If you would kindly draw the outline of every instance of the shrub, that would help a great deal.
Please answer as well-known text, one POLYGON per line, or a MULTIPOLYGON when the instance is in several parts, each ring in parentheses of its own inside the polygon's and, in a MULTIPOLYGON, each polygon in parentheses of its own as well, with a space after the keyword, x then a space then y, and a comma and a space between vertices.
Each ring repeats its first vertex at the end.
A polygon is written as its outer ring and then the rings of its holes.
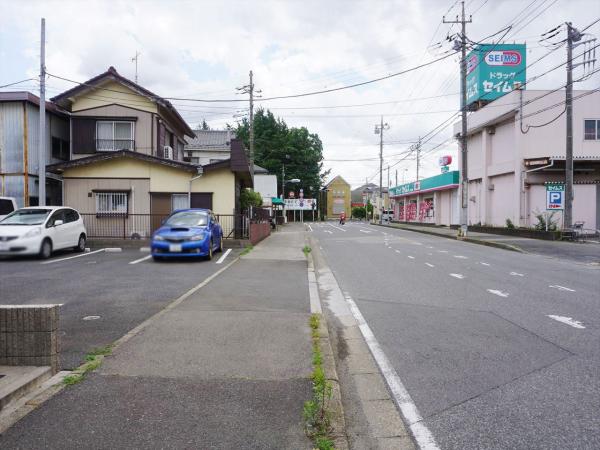
POLYGON ((359 219, 364 219, 366 216, 366 211, 365 207, 353 207, 352 210, 352 217, 359 219))
POLYGON ((512 221, 510 220, 512 219, 507 218, 506 221, 506 228, 511 229, 515 229, 515 227, 512 221))

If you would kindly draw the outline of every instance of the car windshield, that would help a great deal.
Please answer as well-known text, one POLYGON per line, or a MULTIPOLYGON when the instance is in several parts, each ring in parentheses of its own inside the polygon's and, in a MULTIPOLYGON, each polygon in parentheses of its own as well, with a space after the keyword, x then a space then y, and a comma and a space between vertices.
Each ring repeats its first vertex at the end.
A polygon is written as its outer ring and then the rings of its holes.
POLYGON ((15 211, 0 221, 0 225, 39 225, 43 223, 46 219, 52 210, 48 209, 23 209, 15 211))
POLYGON ((183 227, 206 226, 208 223, 208 214, 203 211, 183 211, 172 214, 165 223, 166 226, 175 227, 183 227))

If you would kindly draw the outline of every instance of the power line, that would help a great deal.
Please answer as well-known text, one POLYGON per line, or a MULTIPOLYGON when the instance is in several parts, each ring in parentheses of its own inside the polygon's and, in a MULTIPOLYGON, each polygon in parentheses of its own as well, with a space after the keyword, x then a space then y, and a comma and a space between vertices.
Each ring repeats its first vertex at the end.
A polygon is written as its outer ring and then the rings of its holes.
POLYGON ((0 86, 0 89, 3 88, 9 87, 15 85, 30 81, 34 81, 38 79, 34 78, 29 78, 27 79, 26 79, 0 86))

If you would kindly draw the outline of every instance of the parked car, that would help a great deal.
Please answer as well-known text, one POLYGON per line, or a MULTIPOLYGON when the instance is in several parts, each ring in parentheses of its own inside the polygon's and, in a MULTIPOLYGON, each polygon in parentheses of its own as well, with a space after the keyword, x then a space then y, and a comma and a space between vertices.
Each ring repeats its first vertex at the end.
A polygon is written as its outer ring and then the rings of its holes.
POLYGON ((223 250, 223 235, 221 226, 212 212, 207 209, 184 209, 174 211, 153 234, 151 245, 151 253, 154 259, 158 260, 167 257, 204 257, 211 260, 214 252, 223 250))
POLYGON ((388 223, 393 220, 394 217, 393 210, 389 209, 391 210, 383 210, 382 213, 382 221, 386 223, 388 223))
POLYGON ((0 197, 0 220, 1 220, 11 213, 17 209, 17 206, 16 199, 12 197, 0 197))
POLYGON ((54 250, 71 249, 82 253, 85 249, 87 233, 82 219, 79 213, 73 208, 48 206, 50 207, 29 207, 18 209, 10 214, 0 221, 0 255, 38 255, 44 259, 49 258, 54 250))

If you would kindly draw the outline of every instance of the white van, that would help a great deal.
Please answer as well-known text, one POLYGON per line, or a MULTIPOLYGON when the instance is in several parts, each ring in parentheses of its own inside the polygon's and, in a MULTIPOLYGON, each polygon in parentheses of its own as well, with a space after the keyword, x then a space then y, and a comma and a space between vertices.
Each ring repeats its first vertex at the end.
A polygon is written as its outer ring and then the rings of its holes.
POLYGON ((0 220, 1 220, 9 214, 16 210, 17 208, 16 199, 12 197, 0 197, 0 220))
POLYGON ((390 210, 383 210, 382 213, 382 220, 384 223, 387 222, 389 222, 388 223, 392 221, 394 217, 393 210, 389 209, 390 210))

